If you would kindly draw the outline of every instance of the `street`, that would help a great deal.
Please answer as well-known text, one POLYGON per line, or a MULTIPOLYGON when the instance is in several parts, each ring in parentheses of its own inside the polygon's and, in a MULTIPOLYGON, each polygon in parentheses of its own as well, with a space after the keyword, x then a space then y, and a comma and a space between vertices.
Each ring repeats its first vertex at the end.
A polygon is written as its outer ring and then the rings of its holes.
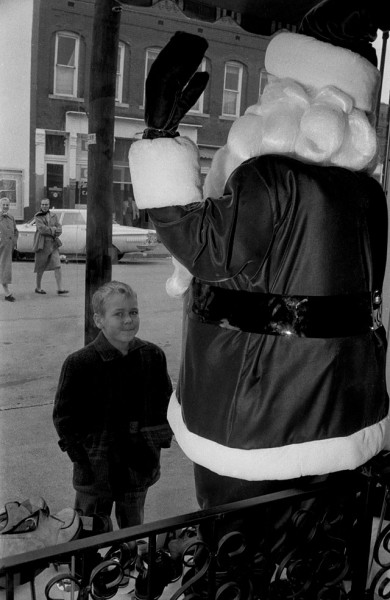
MULTIPOLYGON (((62 265, 64 287, 69 290, 69 295, 57 296, 53 272, 46 272, 43 277, 42 286, 47 295, 34 294, 35 279, 33 262, 14 262, 12 289, 17 301, 12 304, 0 300, 0 440, 0 475, 2 483, 0 490, 0 506, 11 500, 23 500, 34 495, 44 496, 52 513, 73 505, 74 492, 71 481, 71 462, 57 445, 57 436, 52 423, 52 405, 62 364, 67 355, 84 345, 84 315, 85 263, 70 263, 62 265)), ((165 282, 172 272, 171 257, 161 255, 145 258, 127 255, 122 263, 113 266, 112 279, 122 280, 133 286, 138 294, 141 324, 138 337, 157 343, 166 353, 169 371, 175 385, 177 379, 180 359, 182 302, 169 297, 165 291, 165 282)), ((174 439, 171 449, 162 451, 162 475, 160 481, 149 490, 146 504, 145 521, 152 521, 197 510, 191 462, 184 456, 174 439)))

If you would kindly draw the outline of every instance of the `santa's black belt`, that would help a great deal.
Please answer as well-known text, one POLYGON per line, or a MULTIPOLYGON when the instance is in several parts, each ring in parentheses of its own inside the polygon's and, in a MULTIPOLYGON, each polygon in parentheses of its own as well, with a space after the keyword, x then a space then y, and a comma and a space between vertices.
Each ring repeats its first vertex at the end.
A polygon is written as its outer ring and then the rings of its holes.
POLYGON ((291 296, 230 290, 202 283, 195 280, 192 287, 192 301, 190 317, 199 321, 248 332, 275 335, 319 338, 342 337, 364 334, 377 327, 378 323, 374 324, 372 294, 368 293, 330 296, 291 296))

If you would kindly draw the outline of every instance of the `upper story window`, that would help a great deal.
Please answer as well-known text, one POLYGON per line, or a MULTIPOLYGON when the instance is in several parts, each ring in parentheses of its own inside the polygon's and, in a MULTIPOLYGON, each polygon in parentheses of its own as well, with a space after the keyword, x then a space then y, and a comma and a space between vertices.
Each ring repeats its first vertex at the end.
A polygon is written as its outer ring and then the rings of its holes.
POLYGON ((56 34, 55 53, 54 84, 54 94, 77 97, 78 65, 79 67, 79 37, 74 34, 65 32, 59 32, 56 34))
POLYGON ((234 62, 228 62, 225 64, 224 87, 223 93, 222 114, 224 116, 229 116, 238 117, 240 113, 241 97, 242 84, 243 68, 241 64, 234 62))
POLYGON ((115 100, 121 104, 123 100, 123 89, 124 69, 125 45, 120 42, 118 48, 117 64, 116 77, 116 85, 115 100))
MULTIPOLYGON (((197 101, 192 107, 190 112, 203 113, 204 101, 204 92, 203 92, 197 101)), ((206 71, 206 60, 207 59, 203 58, 202 62, 197 70, 200 71, 206 71)))
POLYGON ((145 64, 144 85, 144 94, 143 105, 145 105, 145 89, 146 79, 149 72, 151 66, 155 59, 158 55, 161 49, 157 48, 149 48, 146 52, 145 64))

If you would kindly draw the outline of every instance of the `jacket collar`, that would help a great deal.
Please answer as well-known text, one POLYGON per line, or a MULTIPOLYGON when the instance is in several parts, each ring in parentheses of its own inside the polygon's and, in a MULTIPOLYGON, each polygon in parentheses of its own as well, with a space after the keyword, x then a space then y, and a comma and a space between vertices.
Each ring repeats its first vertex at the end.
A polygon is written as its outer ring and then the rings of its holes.
MULTIPOLYGON (((96 349, 103 361, 107 361, 114 360, 119 358, 123 358, 123 354, 108 341, 104 334, 100 331, 96 338, 93 340, 92 344, 96 349)), ((141 347, 147 345, 144 341, 136 337, 129 345, 129 352, 136 350, 141 347)))
POLYGON ((33 216, 37 217, 35 216, 50 216, 50 210, 46 212, 44 212, 40 210, 33 216))

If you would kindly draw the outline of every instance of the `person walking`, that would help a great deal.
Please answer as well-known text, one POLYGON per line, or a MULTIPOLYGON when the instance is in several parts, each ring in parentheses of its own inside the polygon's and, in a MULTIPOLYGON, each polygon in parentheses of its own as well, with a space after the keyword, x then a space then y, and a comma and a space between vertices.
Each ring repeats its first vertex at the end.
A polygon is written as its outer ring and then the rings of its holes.
POLYGON ((0 278, 5 294, 5 301, 14 302, 15 298, 9 289, 9 285, 12 281, 12 254, 17 242, 18 232, 14 217, 9 214, 10 200, 6 197, 1 198, 0 229, 0 278))
POLYGON ((54 403, 53 422, 59 436, 59 447, 68 454, 73 464, 73 485, 76 492, 75 507, 85 516, 98 514, 110 517, 113 505, 119 529, 143 523, 145 498, 148 490, 160 477, 160 452, 171 445, 172 431, 167 420, 167 406, 173 389, 163 349, 154 344, 136 337, 140 323, 137 294, 130 286, 123 282, 113 281, 105 284, 96 291, 92 299, 95 323, 100 332, 90 344, 68 356, 63 364, 54 403))
POLYGON ((45 198, 41 200, 41 210, 35 214, 36 231, 34 238, 33 250, 35 253, 35 262, 36 284, 35 293, 40 294, 47 294, 41 287, 42 278, 44 271, 54 270, 58 294, 67 294, 68 290, 63 289, 62 284, 62 277, 59 248, 62 244, 59 238, 62 232, 62 227, 58 219, 57 215, 50 213, 50 209, 49 199, 45 198))

